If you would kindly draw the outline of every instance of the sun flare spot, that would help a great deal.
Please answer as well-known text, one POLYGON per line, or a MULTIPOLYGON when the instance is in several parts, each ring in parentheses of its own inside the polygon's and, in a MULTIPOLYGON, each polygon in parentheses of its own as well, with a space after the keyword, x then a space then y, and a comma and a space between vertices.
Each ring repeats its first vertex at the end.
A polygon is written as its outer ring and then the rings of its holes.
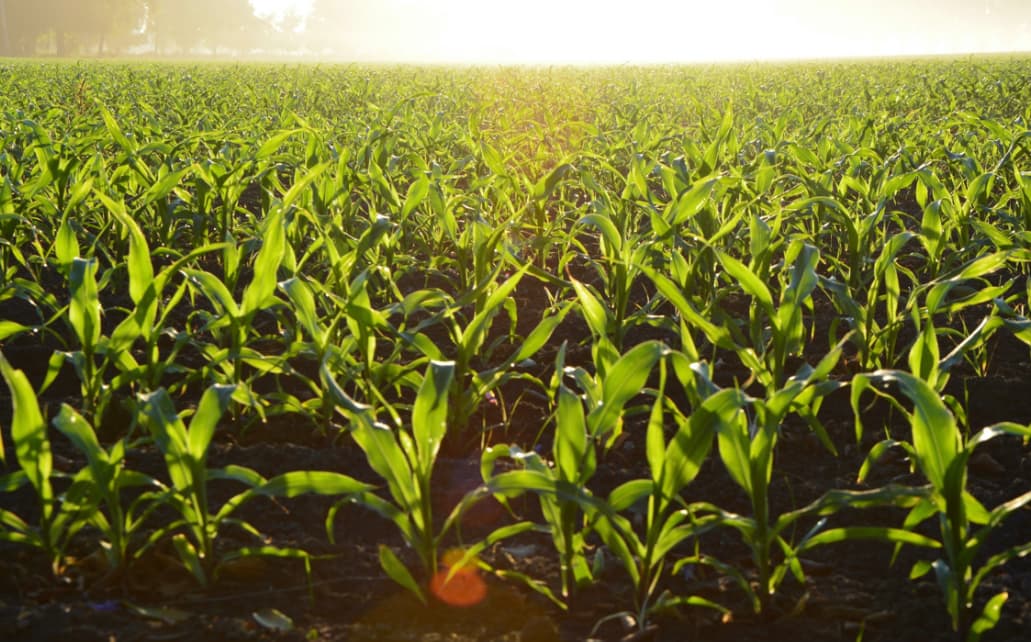
POLYGON ((462 563, 465 552, 461 549, 451 549, 442 557, 441 568, 432 577, 429 584, 429 589, 432 595, 445 604, 456 607, 470 607, 479 604, 487 597, 487 586, 478 570, 475 557, 462 563))

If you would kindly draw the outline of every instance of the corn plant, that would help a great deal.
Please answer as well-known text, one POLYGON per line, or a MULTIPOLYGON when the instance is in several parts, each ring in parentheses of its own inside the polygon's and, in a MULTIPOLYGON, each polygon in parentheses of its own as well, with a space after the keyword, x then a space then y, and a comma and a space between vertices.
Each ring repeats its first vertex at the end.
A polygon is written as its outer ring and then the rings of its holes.
MULTIPOLYGON (((640 632, 647 629, 652 613, 679 606, 702 606, 726 611, 723 607, 697 596, 677 596, 667 591, 658 592, 670 557, 677 546, 720 524, 719 516, 689 504, 680 495, 698 473, 712 446, 716 425, 722 421, 730 421, 739 408, 734 390, 719 391, 705 399, 687 418, 674 405, 670 409, 675 418, 675 429, 669 440, 664 436, 666 360, 661 363, 658 393, 652 407, 646 431, 646 454, 651 478, 627 481, 611 492, 605 502, 611 512, 590 515, 595 530, 627 571, 634 586, 634 609, 630 614, 640 632), (647 504, 642 535, 620 512, 646 499, 647 504)), ((688 366, 688 370, 705 367, 696 363, 688 366)), ((625 614, 612 614, 609 618, 625 614)))
MULTIPOLYGON (((453 355, 447 354, 447 350, 410 333, 411 345, 432 359, 441 360, 447 356, 453 356, 455 367, 454 385, 451 389, 448 407, 450 425, 457 427, 466 425, 485 399, 510 381, 521 380, 540 385, 539 381, 527 373, 519 372, 515 367, 533 356, 544 346, 570 309, 570 305, 562 305, 546 314, 512 352, 500 359, 494 356, 504 344, 515 340, 514 331, 517 315, 513 293, 529 268, 524 267, 490 290, 484 283, 457 302, 444 297, 437 300, 446 306, 429 320, 417 325, 416 331, 436 322, 444 323, 449 332, 454 351, 453 355), (509 332, 490 341, 490 331, 497 317, 504 309, 511 323, 509 332), (466 324, 462 322, 462 309, 466 304, 472 305, 472 315, 466 324), (482 303, 475 306, 474 300, 488 292, 482 303)), ((426 291, 415 300, 430 304, 435 297, 426 291)), ((493 276, 503 267, 499 265, 493 276)))
MULTIPOLYGON (((584 503, 592 504, 590 497, 582 493, 569 493, 568 489, 585 489, 595 472, 599 454, 610 448, 621 431, 626 404, 643 389, 654 366, 669 349, 658 342, 647 342, 634 347, 612 365, 604 379, 593 377, 581 369, 572 369, 567 373, 584 388, 583 396, 577 395, 558 378, 554 437, 551 452, 554 464, 550 465, 537 453, 509 445, 500 445, 486 449, 481 459, 482 474, 488 487, 496 483, 493 477, 496 460, 509 457, 530 475, 531 483, 521 491, 538 493, 542 513, 551 533, 560 561, 560 581, 561 599, 568 601, 577 588, 593 581, 593 570, 586 557, 588 529, 584 503)), ((564 370, 564 351, 559 351, 556 375, 564 370)), ((517 482, 509 480, 506 487, 509 494, 521 490, 517 482)))
MULTIPOLYGON (((386 481, 390 500, 368 493, 362 494, 357 501, 396 525, 406 544, 415 550, 419 563, 419 570, 415 575, 387 545, 381 543, 379 553, 382 568, 393 580, 425 602, 426 594, 416 574, 427 580, 438 567, 440 548, 443 539, 457 522, 467 503, 460 503, 438 528, 433 515, 432 482, 433 468, 448 427, 448 393, 455 376, 455 363, 432 361, 427 369, 412 408, 410 426, 394 432, 387 426, 374 420, 371 407, 359 404, 338 388, 333 391, 334 399, 352 422, 351 435, 365 454, 372 469, 386 481)), ((327 521, 328 535, 333 539, 331 527, 335 509, 327 521)), ((329 384, 335 387, 331 377, 327 377, 329 384)))
POLYGON ((902 448, 931 485, 932 493, 910 510, 905 520, 904 528, 913 529, 926 520, 937 517, 939 538, 943 556, 933 562, 921 561, 916 563, 910 573, 910 579, 916 579, 933 570, 944 599, 953 629, 960 639, 975 642, 998 622, 1002 605, 1008 597, 1005 591, 994 595, 977 611, 975 607, 975 593, 986 575, 1011 560, 1031 554, 1031 542, 1020 544, 995 554, 982 561, 979 555, 989 535, 1008 517, 1031 501, 1031 491, 989 510, 967 490, 967 464, 977 446, 999 436, 1010 435, 1031 439, 1031 428, 1007 422, 986 427, 964 441, 956 420, 934 388, 918 377, 902 371, 883 370, 854 377, 851 397, 856 419, 857 435, 864 429, 860 415, 860 401, 864 392, 871 391, 890 402, 906 419, 912 431, 912 442, 885 440, 874 446, 860 470, 860 481, 864 478, 872 464, 891 447, 902 448), (912 410, 906 409, 897 399, 899 393, 913 403, 912 410))
MULTIPOLYGON (((652 250, 649 235, 619 229, 607 209, 583 217, 576 224, 582 227, 594 227, 598 229, 601 257, 594 263, 602 280, 604 296, 599 299, 609 304, 605 309, 605 336, 613 342, 616 351, 623 351, 625 334, 645 312, 630 310, 630 297, 640 275, 640 266, 647 263, 647 257, 652 250)), ((587 287, 579 285, 578 294, 587 287)))
POLYGON ((748 266, 726 253, 717 252, 718 259, 728 275, 752 298, 754 303, 750 308, 746 337, 738 339, 738 356, 763 386, 773 389, 784 385, 789 357, 799 355, 804 345, 805 329, 803 314, 807 305, 811 305, 811 296, 817 284, 816 268, 821 253, 815 246, 795 240, 786 249, 784 259, 785 283, 776 306, 769 288, 748 266))
POLYGON ((234 511, 247 502, 259 496, 292 497, 306 493, 357 496, 367 492, 372 487, 343 474, 320 471, 292 471, 267 480, 255 471, 238 465, 212 470, 207 467, 207 455, 216 426, 232 399, 234 387, 214 385, 205 391, 187 426, 165 389, 160 389, 143 397, 142 402, 147 425, 156 444, 164 457, 171 485, 162 501, 177 511, 178 518, 154 532, 147 540, 147 548, 169 535, 184 566, 202 586, 207 586, 217 574, 221 564, 235 558, 253 556, 301 557, 309 565, 308 554, 300 549, 260 545, 231 551, 216 550, 216 541, 222 529, 232 525, 252 535, 259 543, 266 539, 252 525, 233 516, 234 511), (247 487, 214 510, 208 497, 208 483, 213 480, 232 480, 247 487))
POLYGON ((54 426, 69 439, 86 458, 90 491, 97 508, 89 518, 89 524, 98 530, 103 540, 101 545, 110 577, 117 577, 136 556, 146 518, 160 505, 160 501, 166 490, 165 486, 148 475, 126 468, 124 460, 128 445, 125 438, 119 439, 108 450, 101 446, 93 427, 71 406, 64 404, 53 422, 54 426), (143 489, 127 506, 122 494, 126 489, 143 489))
POLYGON ((124 204, 94 189, 98 198, 129 238, 129 249, 126 261, 116 266, 127 271, 130 296, 135 306, 109 336, 102 332, 102 306, 99 292, 112 281, 114 268, 100 272, 100 257, 84 258, 79 256, 80 246, 67 220, 60 225, 55 240, 55 254, 59 268, 67 277, 70 297, 65 318, 76 339, 78 350, 55 353, 51 359, 48 376, 43 386, 44 390, 50 385, 63 363, 71 363, 79 377, 86 415, 100 419, 115 392, 130 385, 153 389, 165 371, 172 366, 177 350, 165 359, 161 359, 157 346, 169 312, 183 296, 184 284, 166 301, 161 300, 170 276, 187 262, 216 248, 208 247, 198 248, 175 261, 172 267, 155 274, 148 244, 138 224, 127 212, 124 204), (132 351, 137 341, 145 343, 144 363, 139 365, 132 351), (117 369, 118 375, 108 374, 111 368, 117 369))
MULTIPOLYGON (((11 392, 13 415, 10 428, 19 469, 0 478, 0 490, 10 492, 29 484, 35 492, 39 507, 38 524, 32 525, 11 511, 0 508, 0 539, 37 548, 47 554, 54 575, 62 572, 66 549, 70 541, 95 515, 97 508, 94 483, 87 468, 72 476, 54 471, 50 440, 47 435, 47 425, 41 412, 35 392, 22 371, 13 369, 0 353, 0 370, 11 392), (63 493, 56 493, 52 480, 70 477, 70 483, 63 493)), ((0 459, 6 461, 0 451, 0 459)))
POLYGON ((892 364, 897 357, 896 350, 897 339, 906 319, 900 307, 903 290, 900 274, 911 274, 896 263, 900 254, 915 235, 910 232, 899 232, 886 241, 874 261, 872 269, 868 269, 869 275, 860 286, 855 287, 832 277, 820 277, 820 286, 828 292, 835 306, 845 318, 857 350, 856 360, 859 368, 866 369, 892 364))
POLYGON ((739 531, 751 551, 757 574, 757 586, 752 596, 757 611, 767 610, 771 597, 793 563, 793 545, 782 536, 783 531, 795 520, 770 514, 769 490, 773 469, 775 447, 783 420, 793 408, 809 406, 836 386, 832 383, 829 387, 822 384, 840 357, 840 347, 823 358, 815 368, 804 366, 780 388, 766 390, 766 399, 750 399, 739 388, 732 391, 735 401, 721 410, 717 431, 719 455, 733 481, 745 491, 751 503, 752 515, 725 520, 727 524, 739 531), (786 554, 781 562, 774 561, 773 554, 778 547, 786 554), (750 406, 754 415, 746 412, 750 406))
POLYGON ((267 308, 275 301, 278 270, 286 255, 285 231, 283 206, 275 209, 265 221, 261 248, 254 259, 252 280, 247 285, 239 302, 222 281, 210 272, 193 268, 182 268, 187 277, 192 297, 201 295, 213 306, 215 314, 202 313, 203 328, 215 338, 215 343, 202 345, 201 349, 207 358, 206 377, 217 382, 236 386, 238 397, 260 411, 260 402, 252 392, 244 375, 246 365, 262 373, 277 373, 282 370, 275 362, 248 346, 251 325, 258 312, 267 308))

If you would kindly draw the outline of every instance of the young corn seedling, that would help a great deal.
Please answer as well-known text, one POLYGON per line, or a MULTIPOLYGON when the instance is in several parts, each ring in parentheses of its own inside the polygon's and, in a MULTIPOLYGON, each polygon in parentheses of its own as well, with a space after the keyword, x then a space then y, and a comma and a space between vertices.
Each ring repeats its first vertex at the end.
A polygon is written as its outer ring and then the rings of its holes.
MULTIPOLYGON (((442 318, 450 333, 454 348, 455 384, 451 387, 448 407, 449 425, 459 428, 468 426, 470 419, 489 395, 494 394, 506 383, 520 379, 539 385, 537 379, 515 367, 531 358, 544 346, 570 309, 570 305, 562 305, 555 311, 545 315, 513 351, 501 361, 494 356, 504 342, 514 340, 514 331, 488 342, 491 328, 498 314, 504 310, 510 319, 510 328, 514 329, 517 318, 515 302, 511 296, 529 268, 525 267, 510 276, 490 292, 484 283, 458 302, 449 302, 443 298, 446 308, 434 318, 442 318), (489 291, 481 306, 476 305, 471 319, 465 325, 459 320, 461 303, 479 297, 481 290, 484 294, 489 291)), ((416 340, 413 345, 431 359, 441 360, 446 356, 436 345, 422 337, 404 335, 416 340)))
POLYGON ((224 283, 215 275, 207 271, 191 268, 182 269, 190 286, 191 296, 201 295, 211 303, 215 314, 202 313, 206 320, 203 329, 213 335, 216 343, 199 346, 207 359, 206 376, 215 381, 235 387, 237 398, 261 412, 261 400, 250 388, 245 372, 245 365, 260 373, 281 373, 281 368, 276 362, 247 345, 253 321, 258 312, 267 308, 276 301, 277 273, 287 253, 284 218, 285 205, 274 208, 265 221, 261 247, 253 262, 253 277, 244 290, 240 301, 236 300, 224 283))
MULTIPOLYGON (((33 489, 39 504, 38 524, 33 526, 8 509, 0 509, 0 540, 26 545, 40 549, 48 556, 53 573, 57 575, 62 573, 66 548, 73 536, 90 523, 98 509, 95 483, 88 467, 71 476, 54 471, 50 443, 45 422, 34 390, 22 371, 13 369, 0 353, 0 370, 11 392, 13 415, 10 428, 19 469, 0 478, 0 491, 10 492, 29 484, 33 489), (51 480, 70 477, 71 483, 63 493, 56 493, 51 480)), ((0 446, 0 460, 7 462, 0 446)))
MULTIPOLYGON (((676 425, 673 435, 667 440, 664 434, 665 383, 667 366, 664 359, 660 364, 660 382, 647 427, 645 451, 651 478, 625 482, 610 493, 605 503, 611 512, 588 513, 594 529, 628 572, 635 589, 633 612, 613 614, 602 620, 630 615, 641 633, 648 628, 652 614, 662 610, 679 606, 702 606, 726 611, 723 607, 697 596, 676 596, 668 591, 659 592, 669 557, 677 546, 720 524, 719 515, 698 513, 698 506, 686 504, 680 493, 697 475, 711 448, 716 426, 721 421, 730 421, 739 408, 735 390, 719 391, 705 399, 688 418, 672 407, 676 425), (621 512, 646 499, 647 504, 643 528, 638 530, 621 512)), ((703 365, 695 363, 688 367, 688 372, 703 365)))
POLYGON ((775 448, 782 421, 793 409, 810 407, 821 397, 837 386, 832 383, 826 387, 825 379, 840 358, 840 347, 823 358, 816 368, 804 366, 780 388, 767 390, 765 399, 750 399, 740 390, 733 390, 735 402, 721 411, 717 428, 719 454, 730 476, 748 495, 752 508, 752 517, 725 517, 726 524, 738 530, 751 550, 757 576, 757 587, 753 590, 747 585, 757 611, 767 611, 773 594, 791 566, 798 570, 793 554, 794 546, 781 535, 792 521, 771 514, 769 496, 775 448), (785 553, 784 561, 776 562, 772 555, 777 547, 785 553), (750 406, 753 414, 746 412, 750 406))
POLYGON ((859 480, 864 479, 871 465, 891 447, 901 447, 932 486, 930 495, 911 509, 904 522, 905 529, 914 529, 925 520, 937 517, 939 541, 933 543, 942 549, 943 556, 933 562, 916 562, 909 575, 914 580, 933 570, 944 599, 953 629, 960 640, 975 642, 998 623, 1002 606, 1009 596, 1003 591, 988 599, 978 612, 975 603, 977 589, 989 573, 1011 560, 1031 554, 1031 542, 1016 545, 982 560, 980 553, 989 536, 1005 519, 1031 502, 1031 491, 989 510, 967 490, 967 464, 977 446, 1004 434, 1031 439, 1031 427, 1002 423, 986 427, 964 441, 956 420, 935 389, 916 375, 900 371, 883 370, 854 377, 851 400, 856 419, 856 430, 859 435, 863 428, 860 416, 860 401, 864 391, 871 391, 890 402, 907 420, 912 432, 912 442, 885 440, 874 446, 860 470, 859 480), (913 403, 912 410, 906 409, 897 398, 899 393, 913 403))
POLYGON ((293 497, 306 493, 357 496, 367 493, 372 487, 343 474, 321 471, 291 471, 267 480, 255 471, 237 465, 214 470, 207 467, 207 455, 216 426, 233 398, 233 387, 215 385, 205 391, 187 426, 166 391, 162 388, 141 398, 145 420, 154 440, 164 457, 171 485, 162 501, 174 508, 180 517, 156 531, 148 538, 145 548, 170 535, 174 546, 184 566, 202 586, 206 586, 217 576, 220 565, 232 559, 257 556, 289 557, 303 559, 310 574, 309 554, 300 549, 262 545, 223 552, 216 551, 216 541, 222 528, 231 525, 243 530, 262 542, 266 539, 254 526, 232 515, 240 506, 258 496, 293 497), (248 487, 214 510, 208 499, 208 483, 213 480, 229 480, 248 487))
MULTIPOLYGON (((606 209, 601 212, 587 215, 578 221, 576 225, 596 227, 600 233, 601 259, 594 262, 602 279, 605 296, 599 300, 608 303, 604 308, 605 329, 603 335, 611 341, 617 351, 622 351, 626 333, 643 313, 631 311, 631 293, 641 273, 640 266, 646 263, 647 256, 653 251, 647 235, 630 233, 624 229, 622 233, 606 209)), ((574 281, 577 292, 582 301, 586 295, 587 287, 574 281)))
POLYGON ((84 414, 97 422, 103 421, 105 411, 118 390, 131 386, 147 390, 156 388, 165 372, 175 369, 174 359, 185 342, 179 339, 169 356, 162 358, 158 345, 170 312, 183 297, 187 285, 181 284, 166 302, 163 297, 166 286, 182 266, 201 255, 216 250, 219 246, 206 246, 195 249, 156 273, 147 241, 139 225, 127 212, 124 204, 96 190, 96 195, 129 238, 128 255, 123 266, 127 273, 129 294, 135 306, 109 335, 103 334, 101 323, 103 307, 99 297, 101 289, 111 282, 113 270, 104 271, 98 280, 98 258, 86 259, 78 256, 78 242, 64 224, 58 234, 57 257, 66 268, 70 294, 66 318, 77 340, 79 350, 53 353, 42 389, 49 387, 59 373, 62 364, 71 363, 80 379, 84 414), (144 359, 140 364, 133 352, 138 342, 142 343, 144 359), (112 367, 118 372, 114 377, 107 374, 112 367))
MULTIPOLYGON (((577 588, 593 581, 594 572, 586 557, 588 531, 585 508, 596 503, 585 490, 597 467, 598 453, 606 450, 621 432, 625 405, 644 388, 654 366, 669 349, 655 341, 637 345, 613 364, 604 379, 593 377, 580 368, 568 372, 586 390, 581 398, 559 380, 552 456, 553 464, 549 464, 537 452, 527 452, 515 446, 495 446, 485 451, 480 463, 485 483, 492 488, 497 482, 493 477, 495 462, 502 457, 512 458, 527 474, 527 487, 521 487, 514 477, 504 482, 509 493, 520 491, 538 493, 544 518, 550 530, 560 561, 561 600, 568 601, 577 588), (568 489, 580 489, 579 493, 570 493, 568 489), (591 410, 585 414, 584 405, 591 410)), ((564 350, 560 350, 557 363, 557 373, 563 371, 564 350)))
POLYGON ((164 485, 146 474, 126 468, 124 460, 128 445, 124 438, 118 440, 108 450, 102 447, 91 424, 71 407, 65 403, 52 424, 68 438, 87 459, 88 482, 92 485, 89 491, 98 508, 88 519, 90 525, 97 529, 103 539, 101 545, 107 569, 107 577, 116 578, 135 557, 137 549, 134 545, 143 528, 144 520, 159 504, 166 491, 164 485), (122 495, 126 489, 144 489, 126 506, 122 495))
MULTIPOLYGON (((781 293, 779 304, 775 307, 773 298, 768 287, 748 266, 726 253, 716 252, 725 272, 754 300, 750 310, 746 337, 739 335, 737 355, 763 386, 771 390, 785 385, 788 358, 801 353, 805 340, 805 327, 803 316, 805 308, 812 305, 811 296, 818 282, 815 270, 820 258, 820 251, 814 246, 796 240, 788 245, 784 258, 786 281, 781 293)), ((731 325, 732 333, 737 328, 731 325)))
MULTIPOLYGON (((366 492, 357 497, 358 502, 392 522, 399 530, 405 542, 415 550, 419 563, 419 571, 413 573, 389 546, 380 544, 379 555, 381 565, 390 578, 425 602, 427 598, 425 584, 438 568, 440 549, 444 538, 459 521, 463 511, 484 493, 473 493, 455 507, 438 529, 433 512, 432 479, 434 465, 448 427, 448 395, 455 376, 455 364, 451 362, 430 361, 412 408, 410 426, 395 431, 374 419, 371 408, 357 403, 338 387, 328 374, 323 374, 340 409, 352 422, 351 435, 365 454, 372 469, 386 481, 390 499, 366 492)), ((337 507, 333 508, 327 521, 328 536, 333 540, 332 523, 337 507)), ((451 565, 453 569, 462 568, 462 563, 451 565)))
MULTIPOLYGON (((853 342, 857 349, 856 361, 859 368, 868 369, 893 364, 897 357, 896 346, 898 335, 904 323, 905 315, 901 313, 900 304, 903 290, 900 272, 913 278, 911 273, 897 264, 900 254, 915 235, 910 232, 899 232, 888 239, 878 254, 865 282, 857 287, 850 286, 844 282, 831 277, 820 277, 820 286, 828 292, 835 307, 844 317, 853 337, 853 342)), ((859 272, 857 268, 850 271, 849 276, 859 272)))
MULTIPOLYGON (((828 516, 846 507, 863 508, 878 506, 912 506, 925 494, 922 490, 889 486, 871 491, 830 490, 809 505, 777 515, 771 513, 769 494, 775 449, 782 422, 788 413, 813 414, 820 399, 840 385, 825 379, 840 357, 840 345, 814 368, 805 365, 780 390, 768 391, 764 399, 750 398, 737 388, 711 393, 705 404, 719 402, 719 413, 701 413, 705 421, 714 421, 720 457, 732 479, 748 494, 752 507, 752 516, 732 514, 705 502, 694 504, 695 511, 716 515, 720 525, 736 529, 751 550, 756 576, 753 584, 738 570, 704 555, 683 558, 674 568, 674 573, 689 563, 711 565, 735 580, 751 599, 755 613, 770 615, 772 598, 789 572, 802 584, 806 581, 799 554, 812 548, 849 539, 866 539, 928 546, 935 542, 907 530, 879 527, 847 527, 824 530, 828 516), (796 542, 784 534, 795 528, 800 520, 811 517, 822 518, 796 542), (778 548, 782 554, 779 560, 774 557, 778 548)), ((707 389, 718 390, 706 377, 702 379, 707 389)), ((692 368, 701 379, 705 371, 692 368)))

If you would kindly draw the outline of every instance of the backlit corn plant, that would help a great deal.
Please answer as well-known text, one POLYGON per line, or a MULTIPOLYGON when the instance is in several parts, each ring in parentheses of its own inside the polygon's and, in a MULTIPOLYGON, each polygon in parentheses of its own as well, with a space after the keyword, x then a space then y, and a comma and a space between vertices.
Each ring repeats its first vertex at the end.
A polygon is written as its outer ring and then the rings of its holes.
POLYGON ((171 398, 163 388, 144 396, 141 401, 147 427, 164 458, 171 484, 161 501, 174 509, 178 517, 155 531, 147 539, 146 548, 169 536, 183 565, 203 587, 217 577, 221 564, 241 557, 262 556, 301 558, 310 575, 309 553, 301 549, 266 545, 264 535, 250 524, 234 516, 234 512, 245 503, 260 496, 291 497, 308 493, 327 495, 357 496, 373 488, 344 474, 322 471, 292 471, 267 479, 248 467, 232 465, 221 468, 208 468, 207 459, 217 424, 233 399, 233 386, 214 385, 205 391, 188 424, 183 421, 187 412, 177 413, 171 398), (215 548, 221 532, 230 525, 254 537, 255 545, 228 551, 215 548), (216 479, 240 483, 246 488, 217 507, 210 504, 208 484, 216 479))
MULTIPOLYGON (((455 377, 455 363, 431 360, 411 410, 410 423, 396 430, 375 420, 373 408, 358 403, 348 396, 324 370, 323 377, 339 409, 351 422, 350 434, 365 454, 372 469, 386 481, 389 499, 368 491, 357 494, 351 499, 392 522, 398 529, 406 545, 415 550, 419 565, 414 573, 388 545, 382 543, 378 549, 381 566, 390 578, 425 602, 427 598, 426 586, 441 562, 442 544, 453 528, 459 525, 462 513, 487 494, 483 489, 472 489, 439 524, 434 514, 432 478, 439 451, 448 430, 448 394, 455 377)), ((533 523, 523 523, 501 527, 484 540, 494 541, 529 530, 533 523)), ((333 522, 340 503, 331 510, 326 522, 328 537, 333 541, 333 522)), ((463 560, 449 567, 456 573, 475 555, 474 550, 463 560)))
POLYGON ((956 420, 935 389, 915 375, 901 371, 883 370, 854 377, 852 387, 852 404, 856 417, 857 434, 865 428, 862 421, 860 403, 864 392, 870 391, 887 400, 905 417, 912 432, 911 441, 887 439, 874 446, 863 465, 859 477, 863 480, 872 464, 890 448, 901 447, 931 486, 931 494, 909 510, 903 526, 914 530, 925 520, 937 518, 939 540, 932 543, 942 551, 942 556, 932 562, 924 560, 916 563, 909 574, 913 580, 933 571, 945 602, 952 626, 961 639, 974 642, 998 623, 1002 605, 1009 595, 1005 592, 996 593, 982 605, 975 605, 977 589, 989 573, 1011 560, 1031 554, 1031 540, 984 557, 980 554, 989 536, 1005 519, 1031 502, 1031 492, 1022 494, 989 510, 967 490, 967 464, 978 445, 1007 434, 1027 440, 1031 437, 1031 428, 1008 422, 991 425, 964 439, 956 420), (905 407, 898 399, 899 394, 912 402, 912 409, 905 407))
POLYGON ((10 429, 19 469, 0 478, 0 491, 11 492, 26 485, 31 485, 38 503, 38 522, 32 525, 10 510, 0 508, 0 539, 37 548, 46 553, 55 576, 64 570, 65 552, 70 541, 94 516, 98 508, 98 496, 88 467, 73 475, 55 471, 50 441, 47 434, 47 424, 43 417, 35 392, 23 372, 12 368, 7 360, 0 353, 0 370, 11 392, 13 414, 10 429), (54 480, 71 480, 63 492, 55 491, 54 480))
MULTIPOLYGON (((679 369, 689 378, 685 385, 699 388, 688 395, 700 402, 688 418, 670 403, 669 412, 674 418, 675 427, 669 439, 665 436, 667 359, 660 362, 660 380, 646 430, 646 457, 651 478, 627 481, 612 491, 606 501, 608 510, 603 512, 587 510, 591 524, 627 572, 634 586, 634 608, 630 615, 641 632, 647 628, 653 613, 679 606, 700 606, 725 610, 725 608, 698 596, 675 595, 661 586, 666 572, 677 565, 669 563, 677 548, 720 524, 719 515, 687 502, 682 495, 684 489, 696 477, 712 446, 717 425, 722 421, 729 421, 739 409, 734 390, 713 391, 702 363, 682 364, 679 369), (646 502, 643 528, 635 528, 631 519, 620 513, 642 502, 646 502), (694 386, 696 370, 703 386, 694 386)), ((686 361, 683 356, 674 354, 671 358, 686 361)))
POLYGON ((563 373, 578 383, 584 391, 580 396, 562 382, 563 376, 557 376, 556 411, 550 462, 534 451, 527 451, 514 445, 498 445, 485 450, 481 462, 482 473, 487 487, 496 488, 495 465, 500 458, 510 458, 528 475, 524 477, 512 476, 505 478, 503 499, 520 492, 533 492, 539 495, 541 511, 550 531, 559 557, 561 600, 568 601, 578 588, 593 581, 595 572, 587 558, 587 544, 589 508, 600 502, 591 498, 586 486, 596 471, 599 456, 610 448, 623 429, 625 407, 645 386, 653 368, 668 350, 662 343, 651 341, 634 347, 612 364, 605 377, 592 376, 581 368, 564 368, 564 350, 559 351, 556 375, 563 373), (521 488, 519 479, 525 480, 527 485, 521 488))
POLYGON ((719 515, 723 524, 738 531, 751 551, 756 576, 754 586, 737 571, 703 556, 689 561, 708 563, 732 575, 751 598, 756 612, 767 612, 776 591, 790 571, 799 582, 804 582, 804 572, 797 555, 804 550, 848 538, 861 538, 927 544, 926 538, 900 529, 870 527, 842 528, 822 531, 827 521, 819 521, 798 540, 792 541, 786 533, 794 528, 799 520, 816 515, 825 516, 847 506, 904 505, 912 503, 911 493, 890 487, 871 494, 832 490, 809 505, 776 515, 771 512, 770 493, 775 451, 782 424, 789 413, 813 414, 821 398, 840 386, 826 377, 839 360, 842 348, 840 344, 814 367, 805 365, 779 389, 767 390, 764 398, 751 398, 739 389, 727 389, 734 402, 724 404, 717 418, 716 430, 719 455, 732 480, 744 490, 750 500, 752 511, 751 516, 735 515, 713 506, 707 506, 719 515))

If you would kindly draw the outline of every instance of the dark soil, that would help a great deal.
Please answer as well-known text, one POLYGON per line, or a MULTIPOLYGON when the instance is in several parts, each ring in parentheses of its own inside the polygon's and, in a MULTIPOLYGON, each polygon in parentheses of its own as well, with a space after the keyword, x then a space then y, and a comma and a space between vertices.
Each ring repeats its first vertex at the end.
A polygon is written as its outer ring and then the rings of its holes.
MULTIPOLYGON (((393 524, 357 506, 344 506, 331 526, 335 543, 328 541, 325 521, 332 499, 302 497, 285 500, 259 499, 243 507, 238 516, 258 528, 274 546, 303 548, 315 557, 309 579, 300 561, 256 558, 225 566, 213 587, 201 590, 178 564, 170 547, 154 550, 119 579, 106 578, 92 533, 83 530, 72 543, 70 566, 55 579, 44 556, 13 544, 0 544, 0 640, 415 640, 543 642, 587 639, 600 618, 632 608, 632 586, 612 558, 597 583, 576 594, 565 612, 519 583, 488 577, 488 599, 470 609, 422 604, 388 579, 379 566, 378 547, 384 543, 412 562, 393 524), (266 616, 275 608, 293 621, 290 630, 277 630, 266 616)), ((733 582, 699 566, 667 584, 675 593, 700 595, 732 608, 731 618, 704 609, 686 609, 658 617, 655 628, 636 635, 616 619, 603 624, 592 635, 603 640, 811 641, 868 640, 925 642, 955 640, 942 599, 932 575, 909 581, 909 568, 928 553, 908 547, 893 561, 890 545, 854 541, 815 550, 805 560, 806 582, 786 578, 766 616, 754 616, 746 596, 733 582)), ((788 422, 778 443, 772 493, 773 514, 800 507, 832 488, 859 488, 855 478, 868 449, 884 434, 866 434, 857 445, 847 389, 826 399, 820 414, 840 454, 832 456, 801 421, 788 422)), ((209 466, 243 465, 267 476, 298 469, 338 471, 374 483, 380 483, 350 439, 287 415, 244 428, 228 424, 219 432, 209 458, 209 466)), ((441 515, 479 482, 478 449, 483 440, 538 445, 547 453, 551 438, 545 401, 515 382, 497 398, 510 412, 487 406, 470 424, 497 428, 450 444, 435 473, 436 513, 441 515)), ((957 371, 948 390, 963 403, 974 428, 1003 420, 1031 423, 1031 368, 1027 346, 1000 337, 988 376, 957 371)), ((1031 449, 1017 440, 999 439, 984 446, 971 464, 970 490, 989 508, 1031 490, 1031 449)), ((1004 591, 1010 593, 999 626, 982 639, 992 642, 1027 641, 1031 627, 1031 559, 1017 559, 989 577, 979 599, 1004 591)), ((540 534, 511 539, 488 549, 482 559, 496 569, 523 573, 558 588, 558 563, 549 537, 540 534)), ((642 418, 627 420, 625 436, 601 461, 590 489, 600 496, 624 481, 646 475, 642 418)), ((687 495, 747 515, 748 500, 729 478, 714 450, 687 495)), ((38 387, 55 343, 52 337, 25 337, 3 344, 4 355, 38 387)), ((748 551, 734 530, 724 529, 702 538, 701 550, 748 572, 751 564, 748 551)), ((567 363, 589 363, 590 351, 579 344, 588 331, 572 314, 539 358, 549 364, 562 340, 570 341, 567 363)), ((461 533, 469 541, 512 519, 498 504, 483 504, 467 516, 461 533)), ((991 538, 986 555, 1031 537, 1031 509, 1013 515, 991 538)), ((866 485, 923 483, 902 457, 888 457, 876 465, 866 485)), ((836 514, 831 523, 901 525, 901 511, 885 510, 836 514)), ((63 373, 42 398, 51 417, 61 401, 79 394, 74 373, 63 373)), ((68 472, 83 466, 82 458, 59 433, 51 432, 56 468, 68 472)), ((128 453, 129 468, 162 477, 161 455, 148 446, 128 453)), ((24 490, 0 496, 0 506, 32 520, 35 516, 33 496, 24 490)), ((14 453, 9 434, 10 400, 5 386, 0 391, 0 419, 10 472, 14 453)), ((227 527, 219 543, 226 550, 255 543, 244 531, 227 527)), ((33 311, 7 301, 0 317, 36 324, 33 311)), ((228 481, 211 485, 211 503, 216 506, 240 489, 228 481)), ((869 418, 903 431, 885 404, 872 406, 869 418)), ((628 333, 629 344, 663 333, 644 325, 628 333)), ((533 500, 512 503, 522 518, 540 517, 533 500)), ((521 305, 544 305, 541 293, 530 290, 521 305)), ((799 538, 812 524, 799 525, 799 538)))

